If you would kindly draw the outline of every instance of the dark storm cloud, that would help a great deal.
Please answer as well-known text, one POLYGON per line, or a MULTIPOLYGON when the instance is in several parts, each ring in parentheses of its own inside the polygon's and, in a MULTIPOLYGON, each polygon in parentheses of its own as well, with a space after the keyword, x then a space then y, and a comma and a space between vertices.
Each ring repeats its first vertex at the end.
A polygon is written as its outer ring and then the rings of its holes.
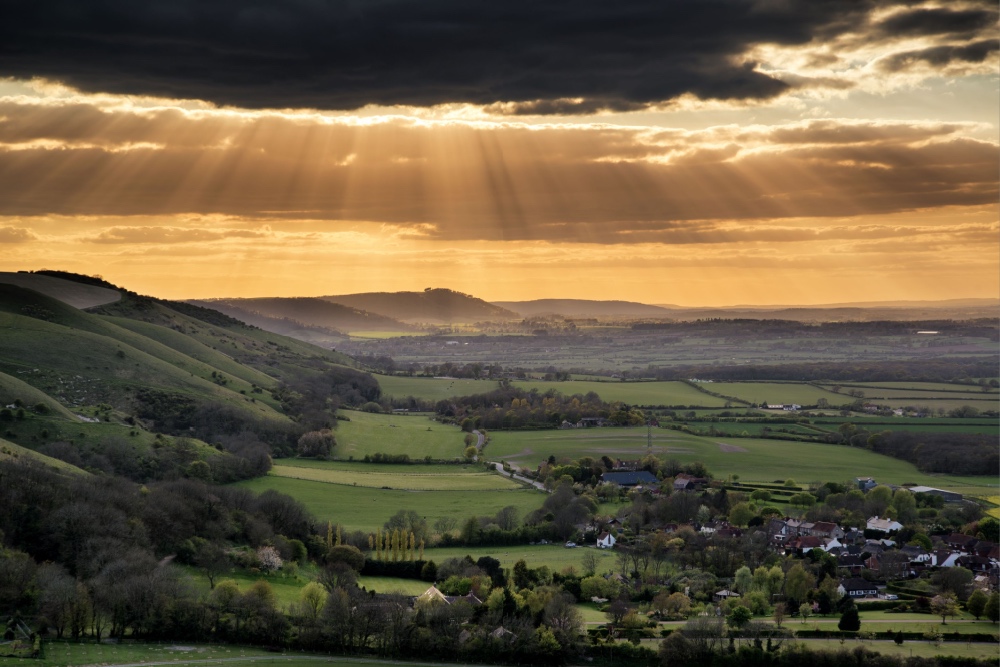
POLYGON ((598 0, 501 0, 324 0, 151 0, 131 3, 114 0, 0 0, 0 76, 51 78, 87 91, 202 99, 246 108, 307 107, 350 110, 367 104, 512 103, 510 113, 583 113, 600 109, 625 110, 673 99, 688 92, 702 99, 747 100, 772 98, 790 86, 757 70, 744 54, 757 44, 803 45, 869 26, 869 13, 879 2, 740 0, 652 0, 625 2, 598 0))
POLYGON ((924 36, 954 33, 973 33, 997 23, 997 12, 995 8, 973 8, 954 10, 942 8, 925 8, 897 13, 882 21, 877 26, 882 33, 894 36, 924 36))
POLYGON ((896 53, 878 63, 881 70, 889 72, 896 72, 908 69, 917 64, 923 64, 938 68, 955 63, 982 63, 993 53, 1000 49, 1000 43, 995 38, 961 46, 945 45, 936 46, 925 49, 896 53))

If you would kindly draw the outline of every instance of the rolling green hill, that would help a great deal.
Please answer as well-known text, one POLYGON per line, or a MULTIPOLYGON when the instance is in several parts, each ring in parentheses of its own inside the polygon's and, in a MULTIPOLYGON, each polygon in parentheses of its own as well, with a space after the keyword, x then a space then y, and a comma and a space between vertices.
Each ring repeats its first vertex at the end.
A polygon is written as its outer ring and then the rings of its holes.
POLYGON ((74 474, 85 475, 89 473, 73 465, 60 460, 42 454, 4 439, 0 439, 0 460, 30 460, 62 472, 74 474))
MULTIPOLYGON (((143 479, 180 474, 208 476, 223 481, 263 473, 269 466, 268 454, 291 453, 300 434, 335 422, 331 407, 370 400, 378 385, 345 355, 252 327, 211 309, 142 296, 81 275, 84 287, 93 286, 120 294, 121 298, 84 311, 45 294, 0 280, 0 423, 0 435, 12 443, 94 469, 143 479), (211 464, 208 471, 192 464, 200 461, 211 464)), ((73 289, 60 290, 54 282, 72 282, 73 273, 45 277, 54 294, 73 293, 73 289)))
POLYGON ((0 283, 9 284, 36 291, 75 307, 83 309, 117 301, 121 298, 121 293, 102 280, 94 279, 87 282, 70 281, 58 276, 60 272, 46 272, 26 273, 0 272, 0 283))
POLYGON ((366 293, 320 297, 327 301, 405 321, 437 323, 473 322, 486 319, 519 319, 518 314, 509 310, 474 297, 447 289, 428 289, 421 292, 389 292, 366 293))

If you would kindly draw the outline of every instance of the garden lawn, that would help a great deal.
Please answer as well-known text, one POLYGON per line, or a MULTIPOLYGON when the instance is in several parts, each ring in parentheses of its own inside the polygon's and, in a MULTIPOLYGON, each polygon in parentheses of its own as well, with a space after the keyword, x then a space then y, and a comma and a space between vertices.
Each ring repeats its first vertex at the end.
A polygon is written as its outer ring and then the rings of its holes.
POLYGON ((540 491, 528 489, 481 491, 409 491, 352 486, 270 476, 241 482, 236 485, 258 492, 273 490, 287 494, 299 500, 317 519, 341 524, 346 530, 372 532, 381 527, 398 510, 414 510, 431 525, 439 518, 447 516, 461 520, 473 515, 493 515, 506 506, 515 506, 522 517, 540 506, 546 496, 540 491))
POLYGON ((464 434, 457 426, 441 424, 424 416, 391 414, 376 414, 358 411, 341 411, 339 415, 347 417, 350 421, 338 420, 336 432, 337 446, 332 453, 335 458, 360 460, 366 456, 378 453, 395 455, 406 454, 413 460, 428 458, 436 459, 461 459, 465 450, 464 434))

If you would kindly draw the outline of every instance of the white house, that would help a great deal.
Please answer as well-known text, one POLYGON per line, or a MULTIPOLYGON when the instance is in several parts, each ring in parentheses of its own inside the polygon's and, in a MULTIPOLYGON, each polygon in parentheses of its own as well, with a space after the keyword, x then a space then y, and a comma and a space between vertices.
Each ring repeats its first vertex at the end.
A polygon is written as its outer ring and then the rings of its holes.
POLYGON ((615 536, 608 532, 602 532, 597 538, 596 546, 599 548, 606 549, 611 548, 615 545, 616 541, 615 536))
POLYGON ((890 519, 882 519, 876 516, 868 519, 866 526, 868 530, 874 530, 888 533, 892 533, 901 530, 904 526, 900 523, 890 519))

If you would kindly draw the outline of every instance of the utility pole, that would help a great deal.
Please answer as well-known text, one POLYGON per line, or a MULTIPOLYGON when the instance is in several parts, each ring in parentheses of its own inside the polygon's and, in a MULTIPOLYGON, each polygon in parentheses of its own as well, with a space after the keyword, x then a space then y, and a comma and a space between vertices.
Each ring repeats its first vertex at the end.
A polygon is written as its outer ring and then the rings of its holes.
POLYGON ((652 417, 647 418, 647 457, 652 455, 652 417))

